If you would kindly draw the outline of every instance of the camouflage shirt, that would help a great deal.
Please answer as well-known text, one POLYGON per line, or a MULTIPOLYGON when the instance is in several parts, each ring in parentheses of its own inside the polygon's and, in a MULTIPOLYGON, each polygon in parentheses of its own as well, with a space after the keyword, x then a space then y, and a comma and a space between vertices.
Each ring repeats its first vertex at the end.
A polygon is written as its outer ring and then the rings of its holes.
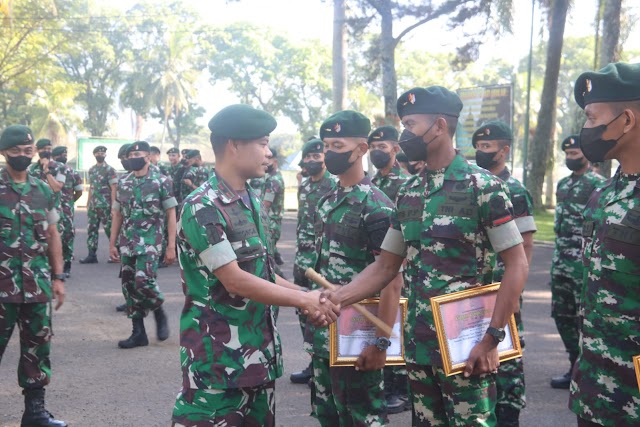
MULTIPOLYGON (((49 172, 55 179, 57 181, 64 184, 67 177, 62 169, 64 165, 56 161, 50 160, 48 167, 49 172)), ((28 169, 28 174, 43 181, 47 183, 46 173, 39 162, 35 162, 30 165, 28 169)))
POLYGON ((209 172, 207 168, 203 166, 191 166, 185 170, 182 180, 181 192, 185 198, 194 190, 192 187, 185 184, 183 180, 191 180, 193 186, 198 187, 209 179, 209 172))
MULTIPOLYGON (((331 283, 339 285, 346 285, 368 265, 375 261, 375 256, 379 255, 382 242, 395 214, 393 204, 383 192, 373 185, 369 177, 365 177, 359 184, 349 187, 343 187, 338 184, 319 200, 315 218, 316 251, 319 255, 314 268, 331 283)), ((328 328, 315 328, 308 323, 305 333, 305 347, 315 355, 324 358, 329 358, 329 337, 328 328), (309 348, 308 343, 313 332, 313 347, 309 348)))
POLYGON ((378 171, 372 179, 372 183, 385 193, 390 200, 395 201, 400 186, 406 182, 409 176, 400 166, 398 162, 396 161, 388 174, 384 176, 378 171))
POLYGON ((173 181, 174 194, 179 204, 181 204, 183 200, 190 192, 183 195, 181 191, 182 189, 182 179, 186 171, 187 167, 184 163, 180 162, 175 166, 171 166, 171 177, 173 181))
POLYGON ((51 287, 50 266, 47 254, 47 229, 50 224, 56 224, 60 218, 55 207, 54 197, 49 186, 42 181, 29 175, 25 183, 14 183, 4 167, 0 172, 0 303, 41 303, 51 301, 51 287))
POLYGON ((265 201, 272 203, 268 211, 268 215, 271 221, 275 225, 279 226, 283 217, 284 209, 284 197, 285 187, 283 177, 280 171, 274 171, 273 173, 265 175, 264 191, 261 198, 265 201))
POLYGON ((582 237, 583 215, 587 201, 595 189, 603 185, 604 179, 599 175, 591 171, 579 176, 574 174, 560 180, 557 186, 554 230, 556 237, 551 273, 554 276, 561 276, 572 280, 577 284, 581 284, 583 275, 582 258, 582 237))
POLYGON ((491 282, 495 263, 495 254, 521 243, 522 238, 513 220, 512 206, 504 183, 487 171, 468 163, 459 153, 447 168, 436 171, 423 170, 420 174, 412 177, 401 187, 396 201, 397 219, 389 230, 382 246, 384 250, 406 257, 405 285, 408 301, 408 313, 404 331, 405 357, 408 363, 442 366, 442 362, 430 302, 431 297, 471 288, 491 282))
POLYGON ((178 252, 185 303, 181 316, 180 354, 183 373, 183 389, 218 389, 252 387, 268 383, 281 376, 283 371, 280 340, 272 310, 270 306, 228 292, 213 272, 234 260, 245 271, 275 284, 275 275, 269 261, 272 252, 267 237, 267 217, 254 193, 249 189, 244 197, 233 191, 215 172, 213 177, 186 198, 178 228, 178 252))
POLYGON ((266 182, 266 175, 263 177, 250 179, 248 184, 251 189, 253 189, 255 194, 261 199, 264 191, 264 187, 266 182))
POLYGON ((83 191, 84 188, 81 176, 67 165, 61 165, 61 171, 65 176, 64 185, 60 193, 60 212, 63 217, 73 218, 75 210, 75 191, 83 191))
POLYGON ((112 205, 111 192, 111 185, 118 183, 118 177, 114 168, 104 162, 101 164, 96 164, 89 169, 88 175, 91 191, 91 199, 88 204, 90 208, 98 207, 103 208, 108 208, 112 205))
POLYGON ((121 255, 130 256, 152 253, 160 254, 162 242, 165 214, 166 210, 177 206, 177 201, 173 195, 171 179, 161 174, 157 167, 150 168, 146 176, 136 177, 132 172, 120 178, 117 188, 115 202, 112 209, 121 212, 123 220, 119 237, 119 246, 121 255))

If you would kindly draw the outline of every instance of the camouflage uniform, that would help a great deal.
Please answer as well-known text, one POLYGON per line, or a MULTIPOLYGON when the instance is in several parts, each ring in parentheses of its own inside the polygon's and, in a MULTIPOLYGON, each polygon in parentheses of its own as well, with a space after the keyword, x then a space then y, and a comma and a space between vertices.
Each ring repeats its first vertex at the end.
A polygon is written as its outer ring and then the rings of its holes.
POLYGON ((160 173, 158 168, 150 166, 147 175, 137 178, 133 172, 121 178, 119 182, 113 209, 120 212, 123 218, 119 240, 119 246, 122 267, 121 272, 122 288, 130 318, 145 318, 149 310, 155 310, 162 305, 164 298, 157 285, 156 279, 166 211, 178 205, 172 192, 172 181, 160 173))
POLYGON ((551 270, 552 314, 561 338, 573 364, 578 356, 579 327, 578 314, 580 303, 580 293, 582 289, 583 269, 581 257, 582 247, 582 228, 584 220, 583 215, 587 201, 594 190, 603 184, 604 178, 588 170, 586 173, 580 176, 573 174, 560 180, 557 186, 554 229, 556 240, 551 270))
POLYGON ((400 166, 398 162, 396 161, 388 174, 384 176, 378 171, 372 179, 372 183, 385 193, 390 200, 395 201, 399 188, 405 183, 409 176, 400 166))
POLYGON ((181 192, 185 198, 193 191, 194 191, 191 187, 184 184, 184 180, 191 180, 192 184, 197 188, 209 179, 209 172, 206 167, 202 166, 198 166, 192 165, 191 167, 187 168, 182 178, 181 185, 181 192))
POLYGON ((272 202, 268 212, 269 222, 269 232, 272 244, 275 250, 277 251, 276 245, 280 238, 281 234, 282 221, 284 209, 284 197, 285 187, 283 177, 279 170, 272 173, 267 173, 265 176, 264 190, 262 196, 262 201, 272 202))
POLYGON ((495 426, 496 385, 494 373, 465 378, 461 375, 445 377, 430 302, 431 297, 471 288, 481 284, 491 283, 496 259, 495 254, 521 243, 522 238, 513 220, 512 206, 504 183, 485 170, 470 164, 458 153, 447 168, 436 171, 425 170, 411 178, 400 188, 396 202, 398 222, 393 223, 382 246, 384 250, 406 257, 405 276, 408 300, 408 313, 404 332, 405 354, 413 399, 413 426, 445 425, 458 426, 495 426))
POLYGON ((58 228, 61 236, 63 255, 63 261, 67 263, 72 261, 74 252, 75 228, 74 224, 75 206, 75 192, 84 190, 82 179, 78 173, 66 165, 61 165, 61 171, 66 177, 63 188, 60 193, 60 220, 58 228))
POLYGON ((21 355, 18 368, 18 381, 21 388, 28 389, 37 389, 49 384, 51 371, 49 358, 51 334, 51 303, 52 293, 50 267, 47 255, 47 227, 51 224, 56 224, 59 218, 55 205, 54 197, 48 185, 30 175, 25 183, 14 184, 5 168, 0 171, 0 361, 17 322, 20 329, 21 355))
POLYGON ((584 240, 583 252, 584 282, 581 295, 582 321, 580 332, 580 353, 573 371, 569 407, 581 418, 609 427, 638 425, 640 418, 640 393, 634 372, 633 357, 640 354, 640 253, 640 175, 628 175, 619 171, 601 187, 595 190, 586 205, 582 233, 584 240))
POLYGON ((253 189, 255 194, 261 199, 262 199, 263 194, 266 181, 266 174, 264 177, 256 178, 249 180, 249 186, 253 189))
POLYGON ((179 426, 237 426, 242 425, 271 426, 275 424, 274 380, 282 375, 281 345, 271 307, 228 292, 215 275, 214 271, 234 260, 245 271, 275 284, 275 278, 269 256, 271 250, 267 236, 268 219, 255 194, 249 189, 245 197, 238 194, 214 173, 213 177, 185 199, 182 216, 178 226, 178 252, 185 303, 181 316, 180 354, 183 377, 182 389, 177 398, 173 413, 173 421, 179 426))
POLYGON ((114 168, 104 162, 101 164, 96 164, 89 169, 89 179, 91 191, 91 197, 88 204, 88 211, 87 246, 90 253, 95 253, 98 247, 99 227, 102 222, 104 225, 104 231, 108 238, 110 237, 111 225, 111 207, 112 203, 111 194, 111 185, 118 183, 118 178, 114 168))
MULTIPOLYGON (((48 173, 54 177, 56 181, 65 184, 67 177, 63 170, 63 165, 61 163, 51 160, 50 159, 48 167, 49 171, 48 173)), ((37 178, 41 180, 48 185, 47 177, 45 172, 39 162, 31 164, 28 169, 28 174, 33 177, 37 178)), ((55 206, 58 210, 60 206, 60 196, 58 193, 54 193, 55 206)), ((60 223, 57 227, 60 228, 60 223)))
MULTIPOLYGON (((316 251, 318 255, 315 269, 331 283, 345 285, 349 282, 368 265, 374 262, 374 257, 380 253, 380 246, 390 225, 394 210, 388 197, 376 187, 372 185, 370 177, 366 177, 353 187, 342 187, 337 185, 320 199, 315 217, 316 251)), ((313 413, 323 427, 348 426, 383 426, 388 421, 382 370, 362 372, 352 367, 329 367, 329 334, 327 328, 316 328, 307 323, 305 334, 305 348, 312 353, 315 386, 311 398, 313 413)))

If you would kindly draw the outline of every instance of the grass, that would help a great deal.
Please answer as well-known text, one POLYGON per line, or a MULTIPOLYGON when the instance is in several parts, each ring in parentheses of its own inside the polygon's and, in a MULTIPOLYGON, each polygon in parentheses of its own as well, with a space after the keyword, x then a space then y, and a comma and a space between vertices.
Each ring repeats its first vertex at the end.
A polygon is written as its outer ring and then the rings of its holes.
POLYGON ((554 210, 538 210, 534 212, 534 217, 538 231, 534 235, 534 239, 542 241, 553 242, 555 241, 554 226, 554 210))

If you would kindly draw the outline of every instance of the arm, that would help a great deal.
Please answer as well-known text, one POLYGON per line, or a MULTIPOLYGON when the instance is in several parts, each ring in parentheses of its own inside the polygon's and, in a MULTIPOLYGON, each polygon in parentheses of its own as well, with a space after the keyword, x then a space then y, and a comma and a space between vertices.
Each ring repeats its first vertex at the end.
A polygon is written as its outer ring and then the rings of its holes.
POLYGON ((169 265, 176 261, 176 256, 175 244, 176 228, 176 220, 175 207, 166 210, 167 220, 167 232, 168 236, 167 243, 165 258, 165 263, 169 265))
POLYGON ((52 175, 53 174, 47 173, 46 178, 49 185, 51 189, 54 193, 57 193, 61 191, 65 184, 61 182, 56 179, 57 178, 52 175))
POLYGON ((533 251, 533 232, 529 232, 522 234, 523 242, 523 246, 527 261, 528 264, 531 264, 532 257, 533 251))
POLYGON ((294 284, 290 282, 278 275, 276 275, 276 284, 282 287, 293 290, 298 291, 306 291, 306 289, 294 284))
POLYGON ((116 246, 116 241, 119 236, 121 227, 123 220, 122 214, 119 209, 115 208, 111 210, 112 216, 112 224, 110 238, 110 244, 109 251, 110 257, 114 260, 119 259, 119 255, 118 250, 116 246))
MULTIPOLYGON (((63 269, 62 250, 62 246, 60 236, 55 222, 47 227, 47 240, 48 248, 47 253, 52 273, 55 274, 62 274, 63 269)), ((65 297, 64 282, 60 280, 54 279, 52 282, 52 288, 53 296, 57 301, 55 308, 56 311, 63 305, 65 297)))
POLYGON ((112 183, 111 185, 110 183, 111 193, 111 199, 113 203, 116 199, 116 193, 117 183, 112 183))

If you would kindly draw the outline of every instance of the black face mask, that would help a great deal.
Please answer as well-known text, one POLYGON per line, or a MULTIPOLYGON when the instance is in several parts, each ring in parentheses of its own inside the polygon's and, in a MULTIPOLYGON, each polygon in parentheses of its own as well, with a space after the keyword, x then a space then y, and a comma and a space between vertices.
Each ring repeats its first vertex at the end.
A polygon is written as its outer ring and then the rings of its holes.
POLYGON ((568 169, 572 171, 576 171, 580 170, 586 166, 586 163, 582 160, 584 160, 584 157, 582 157, 578 159, 569 159, 567 158, 565 162, 568 169))
POLYGON ((130 165, 130 161, 127 159, 121 159, 121 162, 123 169, 127 171, 131 171, 130 165))
POLYGON ((32 161, 31 157, 21 155, 19 156, 6 156, 6 161, 9 166, 14 170, 18 172, 24 171, 28 168, 32 161))
POLYGON ((499 151, 491 152, 484 152, 476 149, 476 162, 479 167, 489 170, 496 166, 497 162, 494 158, 499 151))
POLYGON ((325 153, 325 162, 326 166, 330 173, 334 175, 338 175, 342 174, 348 170, 353 164, 349 162, 349 160, 353 152, 353 150, 343 153, 339 153, 330 150, 325 153))
POLYGON ((590 162, 603 162, 608 152, 617 144, 618 140, 624 136, 624 133, 614 140, 603 140, 602 137, 608 126, 619 118, 624 113, 622 113, 606 124, 590 128, 585 128, 583 127, 580 133, 580 143, 583 154, 590 162))
POLYGON ((391 159, 391 154, 387 153, 380 150, 374 150, 370 152, 370 157, 373 164, 377 169, 381 169, 387 166, 391 159))
POLYGON ((95 156, 97 162, 99 163, 103 163, 105 159, 105 156, 95 156))
POLYGON ((63 164, 66 164, 68 159, 67 158, 66 156, 60 156, 62 157, 58 157, 58 159, 56 161, 63 164))
POLYGON ((135 158, 127 159, 129 163, 128 162, 131 171, 139 171, 143 169, 146 164, 145 158, 141 157, 137 157, 135 158))
POLYGON ((267 168, 266 172, 270 174, 273 173, 274 169, 274 166, 273 165, 269 165, 267 168))
POLYGON ((414 134, 405 130, 405 132, 410 138, 399 142, 401 148, 406 155, 409 161, 427 161, 427 146, 435 140, 437 136, 434 136, 429 142, 425 143, 423 139, 425 135, 429 132, 436 122, 435 122, 420 136, 414 134))
POLYGON ((51 152, 49 151, 41 151, 43 152, 39 152, 39 157, 42 159, 50 159, 51 157, 51 152))
POLYGON ((324 163, 320 161, 308 161, 310 162, 303 163, 303 166, 306 171, 308 176, 314 176, 322 172, 324 163))
POLYGON ((421 169, 419 169, 417 164, 408 163, 407 166, 407 170, 411 175, 415 175, 420 172, 418 171, 421 169))

